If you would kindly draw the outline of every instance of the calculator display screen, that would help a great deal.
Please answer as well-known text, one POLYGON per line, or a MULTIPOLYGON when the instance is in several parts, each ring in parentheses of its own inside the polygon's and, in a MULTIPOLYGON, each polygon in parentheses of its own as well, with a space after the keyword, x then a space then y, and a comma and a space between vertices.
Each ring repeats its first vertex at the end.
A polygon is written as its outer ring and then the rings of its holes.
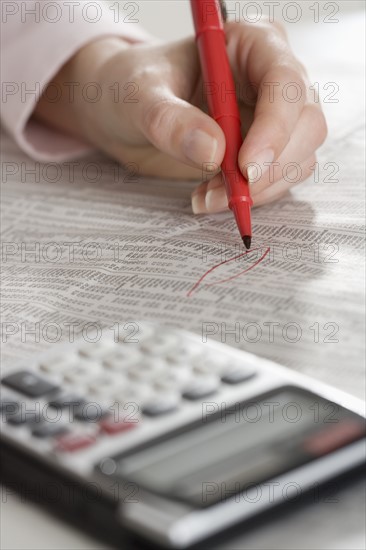
POLYGON ((361 438, 365 435, 364 419, 352 412, 309 392, 296 388, 289 387, 258 397, 247 403, 228 406, 215 399, 202 403, 202 419, 185 432, 177 432, 162 440, 126 456, 117 457, 117 476, 129 480, 150 491, 189 502, 200 507, 208 506, 223 498, 223 490, 229 496, 270 479, 361 438))

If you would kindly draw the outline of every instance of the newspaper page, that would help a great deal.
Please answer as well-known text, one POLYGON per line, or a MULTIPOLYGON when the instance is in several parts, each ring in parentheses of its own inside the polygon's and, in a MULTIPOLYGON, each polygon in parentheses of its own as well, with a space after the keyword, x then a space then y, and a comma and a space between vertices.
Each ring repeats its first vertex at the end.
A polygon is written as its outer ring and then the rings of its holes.
POLYGON ((202 339, 214 338, 322 379, 362 396, 363 358, 363 223, 362 128, 360 124, 331 141, 322 151, 313 177, 279 202, 253 210, 254 242, 252 251, 246 254, 240 244, 232 214, 228 212, 213 216, 192 216, 190 204, 191 184, 143 180, 105 158, 98 156, 60 165, 39 163, 26 158, 7 137, 3 135, 2 248, 2 297, 3 359, 8 363, 81 333, 87 340, 93 330, 123 331, 126 322, 145 319, 191 330, 202 335, 202 339))

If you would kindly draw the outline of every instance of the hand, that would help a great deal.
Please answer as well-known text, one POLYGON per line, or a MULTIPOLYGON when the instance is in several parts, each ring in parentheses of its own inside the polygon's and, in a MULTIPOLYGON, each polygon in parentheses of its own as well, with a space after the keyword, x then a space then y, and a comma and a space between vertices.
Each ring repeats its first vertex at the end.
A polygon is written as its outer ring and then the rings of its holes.
MULTIPOLYGON (((92 144, 123 164, 137 163, 139 174, 166 178, 206 180, 192 194, 192 206, 195 213, 212 213, 227 209, 227 200, 219 167, 225 152, 225 138, 219 126, 208 114, 202 91, 202 81, 197 49, 193 38, 162 45, 131 45, 117 38, 103 38, 84 47, 64 67, 50 84, 56 83, 66 90, 57 106, 48 102, 46 93, 41 99, 35 113, 37 117, 92 144), (86 83, 98 82, 102 90, 101 99, 94 103, 86 100, 81 92, 86 83), (69 101, 69 91, 64 84, 70 82, 77 82, 74 101, 69 101), (210 164, 211 173, 204 168, 210 164), (119 100, 114 96, 119 90, 119 100)), ((292 186, 310 175, 316 159, 315 152, 326 137, 326 124, 320 106, 309 93, 309 84, 304 68, 293 55, 282 28, 264 21, 256 24, 226 23, 229 58, 238 88, 244 140, 237 160, 243 173, 251 181, 251 192, 254 204, 258 205, 278 198, 292 186)))

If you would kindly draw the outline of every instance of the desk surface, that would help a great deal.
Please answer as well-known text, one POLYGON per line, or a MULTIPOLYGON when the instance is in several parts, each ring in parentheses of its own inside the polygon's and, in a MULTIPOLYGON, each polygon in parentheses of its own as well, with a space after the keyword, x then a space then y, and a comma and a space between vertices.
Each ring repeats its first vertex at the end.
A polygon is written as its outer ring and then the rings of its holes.
MULTIPOLYGON (((305 503, 292 505, 284 510, 274 510, 265 516, 265 521, 257 520, 250 530, 239 527, 229 535, 202 546, 202 550, 362 550, 366 547, 365 528, 366 509, 365 502, 365 480, 358 474, 345 482, 334 481, 327 486, 323 493, 312 493, 305 503)), ((0 547, 5 550, 106 550, 111 547, 62 521, 36 505, 20 501, 20 497, 13 494, 8 495, 6 487, 2 487, 1 528, 0 547)), ((127 550, 146 550, 150 546, 140 545, 127 539, 115 546, 127 550)))

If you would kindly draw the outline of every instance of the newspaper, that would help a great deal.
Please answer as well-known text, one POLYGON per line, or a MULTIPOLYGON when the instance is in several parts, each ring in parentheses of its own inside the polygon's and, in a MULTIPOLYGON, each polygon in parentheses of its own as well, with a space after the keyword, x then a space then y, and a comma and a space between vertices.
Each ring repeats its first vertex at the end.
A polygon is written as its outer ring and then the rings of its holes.
POLYGON ((189 197, 192 184, 141 179, 105 158, 96 156, 60 165, 39 163, 25 157, 7 137, 3 135, 2 238, 2 333, 4 361, 8 364, 81 333, 88 340, 105 331, 123 331, 127 321, 145 319, 191 330, 202 335, 203 342, 211 337, 312 375, 361 396, 363 392, 363 342, 364 318, 363 225, 362 128, 360 124, 330 141, 322 151, 313 177, 280 201, 253 211, 253 250, 245 255, 231 212, 210 216, 192 216, 189 197))

